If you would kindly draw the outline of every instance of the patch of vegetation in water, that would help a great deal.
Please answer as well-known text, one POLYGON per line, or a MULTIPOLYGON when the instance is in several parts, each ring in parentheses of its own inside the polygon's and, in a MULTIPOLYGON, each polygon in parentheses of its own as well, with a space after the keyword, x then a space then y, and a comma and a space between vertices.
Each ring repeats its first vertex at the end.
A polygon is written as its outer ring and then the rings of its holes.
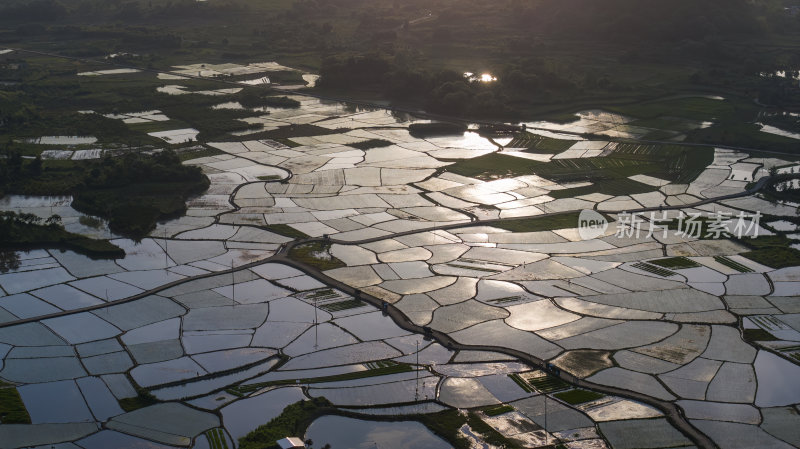
POLYGON ((744 340, 749 342, 768 341, 775 341, 780 340, 769 332, 765 330, 760 328, 754 329, 743 329, 743 336, 744 340))
POLYGON ((104 222, 102 220, 92 216, 86 215, 82 215, 79 219, 79 224, 95 229, 99 229, 103 226, 104 222))
POLYGON ((571 405, 575 405, 593 401, 605 397, 605 394, 587 390, 577 389, 567 391, 554 394, 553 396, 571 405))
POLYGON ((16 388, 12 385, 0 382, 0 423, 5 424, 30 424, 31 420, 23 402, 16 388))
POLYGON ((673 257, 669 258, 648 261, 648 263, 659 266, 664 268, 677 269, 684 269, 700 267, 701 265, 694 261, 685 257, 673 257))
MULTIPOLYGON (((68 249, 93 258, 121 258, 125 256, 125 252, 120 248, 106 240, 96 240, 66 231, 61 223, 61 218, 55 215, 46 220, 32 214, 8 212, 0 212, 0 249, 12 250, 50 248, 68 249)), ((5 256, 0 271, 13 269, 13 263, 5 263, 5 256)))
POLYGON ((303 435, 313 420, 320 416, 337 411, 334 405, 324 397, 320 397, 309 400, 303 400, 287 406, 282 413, 265 424, 260 426, 243 437, 239 438, 239 449, 261 449, 277 447, 276 442, 284 437, 295 435, 303 435))
POLYGON ((305 239, 310 237, 310 236, 288 225, 284 224, 274 224, 265 226, 265 229, 271 232, 287 237, 294 239, 305 239))
POLYGON ((492 407, 481 410, 488 416, 496 416, 504 414, 516 410, 512 406, 508 405, 502 405, 498 406, 492 407))
POLYGON ((75 194, 73 207, 80 211, 105 218, 109 220, 109 228, 114 232, 137 239, 142 238, 154 229, 158 220, 182 215, 186 209, 185 201, 191 196, 201 193, 207 189, 210 182, 198 167, 184 166, 174 152, 164 151, 151 156, 128 154, 119 158, 105 158, 101 161, 90 166, 75 194))
POLYGON ((127 153, 119 157, 112 157, 107 154, 100 160, 80 161, 42 161, 38 159, 16 164, 15 157, 0 159, 0 170, 9 176, 0 176, 0 189, 6 193, 29 195, 73 195, 72 207, 82 212, 108 220, 110 231, 135 239, 141 239, 154 229, 158 220, 179 216, 185 212, 187 199, 206 190, 210 183, 199 167, 185 166, 173 151, 163 151, 151 155, 135 153, 127 153))
MULTIPOLYGON (((551 138, 542 136, 528 132, 520 132, 515 134, 514 139, 504 147, 508 148, 525 148, 530 152, 553 153, 559 153, 568 149, 578 141, 551 138)), ((575 120, 578 116, 571 115, 575 120)))
POLYGON ((362 300, 356 299, 351 299, 349 300, 341 301, 320 305, 320 308, 328 312, 336 312, 362 307, 366 304, 362 300))
POLYGON ((517 385, 527 393, 532 393, 535 391, 534 390, 522 377, 515 373, 511 374, 508 374, 508 377, 512 379, 517 385))
POLYGON ((180 149, 176 151, 181 162, 184 162, 188 160, 221 155, 226 153, 218 149, 211 147, 201 146, 203 147, 192 147, 180 149))
POLYGON ((570 385, 566 382, 558 378, 545 373, 537 372, 527 373, 520 375, 520 377, 537 391, 541 393, 551 393, 569 388, 570 385))
POLYGON ((635 194, 648 193, 657 190, 657 188, 649 185, 626 178, 618 178, 616 179, 596 179, 592 181, 592 185, 580 187, 557 190, 549 192, 550 196, 557 199, 570 198, 596 193, 614 196, 619 196, 635 194))
POLYGON ((206 437, 208 440, 211 449, 228 449, 227 439, 223 430, 219 428, 215 428, 209 430, 205 432, 206 437))
POLYGON ((346 264, 332 255, 330 253, 331 244, 326 242, 314 241, 293 246, 289 253, 289 257, 294 260, 314 267, 323 271, 346 267, 346 264))
POLYGON ((732 260, 727 257, 723 256, 714 256, 714 260, 719 263, 729 268, 733 269, 742 273, 752 272, 753 270, 746 266, 742 264, 732 260))
POLYGON ((159 402, 157 398, 144 389, 139 389, 137 392, 137 396, 130 398, 124 398, 119 400, 120 407, 126 412, 129 412, 155 404, 159 402))
POLYGON ((643 271, 663 277, 670 277, 676 274, 674 272, 658 266, 643 262, 633 263, 632 267, 643 271))
POLYGON ((772 236, 762 236, 755 238, 749 238, 740 240, 740 242, 751 248, 751 251, 745 252, 739 255, 758 263, 776 269, 800 265, 800 250, 790 247, 793 241, 782 235, 774 235, 772 236))
MULTIPOLYGON (((563 214, 500 221, 492 224, 491 226, 514 232, 531 232, 548 231, 562 229, 570 229, 579 227, 579 212, 571 212, 563 214)), ((606 216, 607 220, 612 221, 610 217, 606 216)))
POLYGON ((387 140, 381 139, 372 139, 364 141, 348 144, 347 146, 362 150, 366 150, 374 148, 386 147, 394 144, 387 140))
POLYGON ((551 191, 549 195, 559 198, 573 197, 596 192, 614 195, 651 192, 658 188, 628 179, 635 175, 647 175, 677 183, 687 183, 692 181, 709 165, 713 162, 713 149, 673 145, 653 145, 619 144, 605 157, 559 159, 546 162, 525 159, 499 153, 492 153, 475 158, 464 160, 456 160, 454 164, 447 167, 447 171, 465 176, 488 180, 534 174, 559 183, 592 182, 591 186, 551 191))
POLYGON ((504 447, 508 449, 514 449, 523 448, 517 443, 508 439, 484 422, 476 412, 469 412, 463 413, 458 410, 447 410, 436 413, 409 417, 420 422, 433 432, 447 441, 456 449, 468 449, 472 447, 471 442, 464 438, 461 430, 464 425, 468 425, 472 431, 480 435, 484 442, 496 447, 504 447))

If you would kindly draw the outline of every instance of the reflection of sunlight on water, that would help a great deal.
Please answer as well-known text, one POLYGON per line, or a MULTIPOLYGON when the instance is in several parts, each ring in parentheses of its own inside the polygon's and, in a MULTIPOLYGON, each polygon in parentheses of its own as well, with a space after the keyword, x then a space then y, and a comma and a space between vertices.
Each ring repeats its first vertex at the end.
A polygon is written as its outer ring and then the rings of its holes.
POLYGON ((447 147, 469 149, 474 149, 491 150, 496 149, 496 146, 487 139, 479 135, 477 132, 467 131, 462 136, 456 137, 446 137, 432 138, 426 139, 439 146, 447 147))
POLYGON ((494 138, 493 140, 499 144, 500 145, 504 147, 506 146, 513 141, 513 137, 503 137, 501 138, 494 138))
POLYGON ((471 72, 464 72, 464 76, 468 81, 473 82, 484 82, 484 83, 497 81, 497 77, 496 77, 489 73, 485 73, 478 75, 471 72))
POLYGON ((800 140, 800 133, 796 133, 788 131, 772 126, 761 123, 756 123, 762 126, 760 131, 762 132, 789 138, 796 139, 800 140))

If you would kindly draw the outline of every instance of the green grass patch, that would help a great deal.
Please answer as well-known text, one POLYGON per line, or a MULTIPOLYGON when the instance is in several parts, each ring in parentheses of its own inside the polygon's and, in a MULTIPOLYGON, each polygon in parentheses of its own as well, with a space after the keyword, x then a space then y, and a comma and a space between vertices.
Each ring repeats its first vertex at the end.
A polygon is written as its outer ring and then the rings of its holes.
POLYGON ((488 416, 496 416, 504 414, 516 410, 512 406, 508 405, 501 405, 497 406, 488 408, 481 410, 488 416))
POLYGON ((324 289, 319 289, 308 294, 303 297, 306 299, 316 301, 328 299, 333 299, 339 297, 338 293, 331 288, 322 288, 324 289))
POLYGON ((522 378, 539 393, 550 393, 570 388, 570 384, 560 379, 545 373, 537 372, 532 373, 527 373, 520 376, 522 378))
POLYGON ((317 268, 322 271, 346 267, 345 263, 330 254, 330 250, 331 244, 326 242, 315 241, 293 246, 289 253, 289 257, 294 260, 317 268))
POLYGON ((633 181, 627 178, 636 175, 647 175, 677 183, 687 183, 693 181, 709 165, 713 162, 713 149, 671 145, 618 144, 612 152, 604 157, 565 159, 560 159, 544 162, 524 159, 499 153, 492 153, 472 159, 453 161, 453 164, 447 167, 447 171, 465 176, 488 180, 534 174, 560 183, 579 182, 591 182, 598 185, 583 188, 549 192, 554 196, 565 197, 597 192, 606 193, 614 195, 636 193, 643 193, 655 190, 655 187, 633 181))
POLYGON ((508 377, 512 379, 520 388, 522 388, 525 392, 530 393, 534 392, 533 388, 520 376, 518 374, 514 373, 515 374, 508 374, 508 377))
POLYGON ((613 178, 609 179, 592 180, 592 185, 588 186, 549 191, 548 195, 557 199, 577 197, 594 193, 600 193, 613 196, 618 196, 635 194, 648 193, 658 189, 655 187, 626 178, 613 178))
POLYGON ((667 269, 647 263, 643 262, 639 262, 632 265, 632 267, 653 274, 663 277, 669 277, 675 275, 675 273, 667 269))
POLYGON ((364 302, 358 299, 351 299, 342 301, 324 304, 319 307, 328 312, 335 312, 363 307, 365 304, 364 302))
POLYGON ((287 406, 280 415, 267 422, 239 439, 239 449, 262 449, 276 447, 277 440, 294 435, 303 435, 312 421, 318 417, 336 410, 332 403, 323 397, 303 400, 287 406))
POLYGON ((746 266, 738 262, 732 260, 727 257, 723 256, 714 256, 714 260, 719 263, 730 268, 740 272, 745 273, 752 272, 753 270, 746 266))
POLYGON ((456 160, 454 164, 447 167, 446 171, 460 175, 484 180, 488 180, 534 174, 535 170, 543 165, 542 163, 512 156, 495 153, 491 153, 486 155, 475 158, 463 160, 456 160))
POLYGON ((714 118, 727 118, 735 113, 736 105, 729 101, 723 101, 699 97, 692 97, 643 103, 605 108, 606 110, 642 119, 653 119, 666 117, 677 117, 697 121, 708 121, 714 118))
POLYGON ((215 428, 209 430, 205 432, 207 438, 211 449, 228 449, 227 439, 226 438, 223 430, 219 428, 215 428))
MULTIPOLYGON (((506 220, 492 224, 491 226, 514 232, 535 232, 577 228, 579 225, 579 212, 539 217, 535 217, 516 220, 506 220)), ((608 215, 606 218, 611 221, 608 215)))
POLYGON ((740 241, 753 250, 740 254, 740 255, 758 263, 776 269, 800 265, 800 250, 788 246, 793 242, 783 235, 775 235, 771 236, 762 236, 755 238, 740 241))
POLYGON ((242 393, 247 393, 271 386, 292 385, 296 384, 298 380, 302 384, 313 384, 351 380, 382 376, 413 371, 413 367, 407 364, 394 362, 380 364, 366 370, 347 373, 336 375, 312 378, 290 379, 237 386, 230 389, 242 393))
POLYGON ((267 175, 263 176, 259 176, 256 178, 262 181, 272 181, 281 180, 282 178, 281 176, 277 175, 267 175))
POLYGON ((31 424, 30 417, 26 409, 16 388, 12 386, 4 386, 0 388, 0 421, 3 424, 31 424))
POLYGON ((571 405, 575 405, 590 402, 605 397, 605 394, 587 390, 579 389, 576 389, 554 394, 555 397, 571 405))
POLYGON ((650 264, 656 265, 664 268, 675 269, 684 269, 700 267, 701 265, 685 257, 673 257, 662 259, 649 261, 650 264))
POLYGON ((205 147, 200 148, 196 147, 191 147, 177 150, 176 152, 181 162, 189 160, 226 154, 222 151, 218 149, 211 147, 205 147))
POLYGON ((762 341, 775 341, 780 340, 767 331, 763 329, 758 328, 756 329, 743 329, 743 337, 745 341, 753 342, 762 341))
POLYGON ((504 437, 491 427, 480 419, 479 415, 474 412, 468 412, 465 417, 459 410, 447 410, 441 412, 423 415, 417 415, 411 418, 420 422, 433 432, 447 441, 452 445, 454 449, 469 449, 472 447, 471 442, 464 438, 460 430, 466 423, 473 431, 481 435, 484 441, 494 447, 504 447, 508 449, 517 449, 522 447, 517 443, 504 437))
POLYGON ((800 265, 800 250, 787 247, 775 247, 777 248, 760 249, 743 253, 740 255, 758 263, 776 269, 800 265))
POLYGON ((288 225, 284 224, 265 225, 266 230, 287 237, 294 239, 305 239, 311 237, 306 234, 288 225))
MULTIPOLYGON (((560 153, 568 149, 578 141, 572 140, 567 140, 550 138, 527 132, 521 132, 516 134, 514 138, 509 144, 505 145, 506 148, 525 148, 530 152, 553 153, 560 153)), ((575 118, 574 114, 572 117, 575 118)))

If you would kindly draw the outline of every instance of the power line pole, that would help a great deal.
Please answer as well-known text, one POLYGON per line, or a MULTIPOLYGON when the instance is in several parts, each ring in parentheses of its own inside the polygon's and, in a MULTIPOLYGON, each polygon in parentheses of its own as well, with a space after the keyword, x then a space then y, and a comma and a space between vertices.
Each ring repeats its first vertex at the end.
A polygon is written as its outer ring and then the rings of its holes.
POLYGON ((314 310, 314 319, 315 339, 315 343, 314 348, 317 349, 318 347, 318 321, 317 302, 318 298, 315 294, 314 298, 314 302, 313 306, 314 310))
POLYGON ((419 360, 419 340, 417 340, 416 343, 416 381, 415 398, 415 402, 418 402, 419 398, 419 367, 420 369, 419 360))
POLYGON ((549 445, 549 435, 547 429, 547 394, 545 393, 543 394, 544 398, 544 413, 545 411, 544 418, 544 427, 546 439, 546 445, 549 445))
POLYGON ((169 266, 168 246, 167 235, 167 231, 165 227, 164 232, 164 240, 165 246, 164 250, 165 254, 165 271, 167 270, 169 266))

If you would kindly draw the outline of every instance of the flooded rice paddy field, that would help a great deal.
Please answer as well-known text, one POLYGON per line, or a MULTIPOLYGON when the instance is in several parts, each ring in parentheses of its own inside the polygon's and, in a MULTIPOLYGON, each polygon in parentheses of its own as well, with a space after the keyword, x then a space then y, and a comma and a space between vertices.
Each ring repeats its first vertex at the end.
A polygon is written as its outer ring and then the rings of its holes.
MULTIPOLYGON (((477 412, 484 422, 520 447, 539 447, 557 440, 570 448, 695 447, 656 407, 618 395, 577 388, 515 358, 495 351, 455 351, 400 328, 379 310, 324 282, 329 278, 389 303, 415 324, 449 335, 456 343, 517 351, 534 356, 598 387, 617 388, 680 407, 686 420, 723 448, 798 447, 800 384, 800 267, 770 268, 742 256, 748 248, 730 239, 699 240, 668 230, 632 237, 618 236, 619 212, 648 207, 686 205, 683 212, 759 212, 774 217, 794 217, 797 204, 775 204, 756 196, 718 199, 741 191, 772 167, 788 167, 792 163, 719 148, 700 176, 684 185, 642 173, 630 179, 650 187, 649 192, 614 196, 594 191, 591 181, 564 182, 531 173, 488 181, 447 172, 452 163, 500 151, 514 157, 551 161, 606 157, 617 149, 614 142, 564 138, 563 149, 549 153, 502 147, 511 139, 487 139, 475 133, 424 139, 412 136, 407 127, 418 120, 381 110, 361 110, 304 96, 294 96, 300 108, 257 110, 246 120, 268 129, 311 124, 327 131, 278 141, 267 139, 200 142, 221 154, 185 162, 202 168, 212 182, 207 192, 189 201, 186 216, 165 222, 139 243, 81 226, 68 198, 4 197, 0 208, 48 216, 57 211, 71 231, 110 239, 127 252, 123 260, 95 260, 59 249, 19 252, 20 267, 0 275, 0 389, 16 389, 32 424, 0 423, 0 446, 77 448, 214 447, 221 434, 229 446, 300 399, 325 397, 341 410, 363 418, 325 416, 312 423, 305 437, 335 447, 450 447, 408 416, 509 405, 502 413, 477 412), (615 219, 602 235, 583 241, 575 224, 511 231, 500 222, 480 223, 475 220, 522 218, 595 208, 615 219), (330 236, 324 256, 337 265, 313 276, 272 259, 291 239, 276 232, 285 226, 312 237, 330 236), (553 192, 578 187, 589 193, 564 198, 553 192), (129 406, 145 390, 156 402, 129 406), (364 150, 358 143, 387 141, 388 145, 364 150), (757 343, 743 341, 744 330, 757 331, 757 343), (388 415, 398 421, 369 421, 388 415)), ((610 137, 647 135, 624 117, 590 110, 570 125, 530 123, 541 136, 558 137, 563 131, 591 130, 610 137)), ((279 69, 269 65, 219 66, 195 65, 178 68, 191 76, 246 75, 279 69)), ((167 119, 159 111, 130 111, 113 116, 129 124, 167 119)), ((165 94, 228 95, 239 88, 192 92, 175 83, 159 90, 165 94)), ((777 219, 762 224, 761 233, 798 233, 790 221, 777 219)), ((488 447, 467 426, 460 431, 478 447, 488 447)))

